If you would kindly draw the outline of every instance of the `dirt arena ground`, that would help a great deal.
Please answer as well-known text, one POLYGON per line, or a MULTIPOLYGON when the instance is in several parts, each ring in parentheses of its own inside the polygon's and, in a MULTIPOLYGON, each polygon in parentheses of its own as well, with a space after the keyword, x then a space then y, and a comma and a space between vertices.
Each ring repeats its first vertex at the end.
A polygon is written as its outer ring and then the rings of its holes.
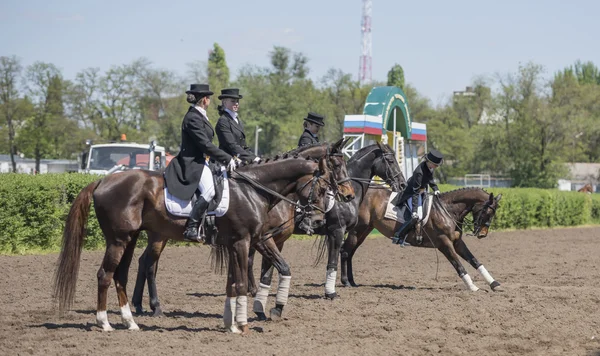
MULTIPOLYGON (((114 286, 110 289, 109 320, 117 330, 106 333, 95 326, 96 274, 103 252, 84 252, 73 313, 62 319, 58 318, 51 297, 51 278, 57 255, 33 256, 0 256, 0 355, 335 355, 600 355, 600 288, 598 284, 600 245, 600 227, 508 232, 493 232, 483 241, 468 236, 467 243, 473 253, 503 286, 504 292, 491 292, 480 275, 469 266, 468 271, 481 290, 475 293, 467 291, 451 266, 440 253, 439 274, 436 282, 436 255, 434 250, 393 246, 389 240, 380 237, 367 240, 355 256, 355 278, 360 287, 351 289, 338 286, 339 300, 323 300, 325 265, 312 266, 316 251, 312 241, 289 241, 284 250, 292 269, 293 277, 289 303, 284 312, 285 319, 278 323, 256 321, 250 309, 252 335, 245 337, 224 333, 222 326, 225 278, 211 272, 208 265, 208 248, 176 247, 164 250, 158 275, 158 287, 166 317, 139 316, 135 318, 142 331, 132 332, 122 329, 114 286)), ((132 293, 138 257, 142 251, 138 250, 131 270, 128 291, 132 293)), ((274 296, 270 296, 270 308, 274 303, 274 296)))

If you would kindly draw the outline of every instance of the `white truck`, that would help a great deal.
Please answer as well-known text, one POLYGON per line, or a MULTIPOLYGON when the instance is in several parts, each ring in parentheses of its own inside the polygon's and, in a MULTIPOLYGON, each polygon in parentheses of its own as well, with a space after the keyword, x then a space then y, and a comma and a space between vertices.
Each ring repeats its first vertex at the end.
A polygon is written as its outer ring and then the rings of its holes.
POLYGON ((164 147, 156 145, 155 141, 150 142, 150 144, 142 144, 125 142, 98 144, 93 144, 88 140, 89 150, 84 151, 81 156, 79 173, 87 173, 105 175, 130 169, 138 169, 158 171, 163 171, 173 156, 167 154, 164 147))

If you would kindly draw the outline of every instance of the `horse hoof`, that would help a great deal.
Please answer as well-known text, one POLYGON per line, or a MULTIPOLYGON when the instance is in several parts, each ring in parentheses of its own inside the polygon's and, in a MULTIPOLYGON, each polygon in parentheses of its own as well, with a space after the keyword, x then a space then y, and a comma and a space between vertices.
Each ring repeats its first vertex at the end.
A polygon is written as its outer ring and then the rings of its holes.
POLYGON ((332 293, 325 293, 325 298, 331 300, 333 300, 337 298, 338 297, 336 292, 332 293))
POLYGON ((280 321, 282 318, 282 311, 276 308, 272 308, 270 311, 270 316, 272 321, 280 321))
POLYGON ((235 334, 241 334, 242 332, 235 324, 228 327, 226 327, 226 331, 235 334))
POLYGON ((101 327, 104 332, 107 332, 114 331, 114 330, 111 326, 110 324, 100 324, 97 326, 101 327))
POLYGON ((154 317, 160 317, 164 316, 164 314, 161 308, 159 307, 155 309, 153 314, 151 315, 154 317))
POLYGON ((258 289, 251 289, 248 291, 248 295, 254 298, 255 296, 256 298, 257 290, 258 289))
POLYGON ((490 284, 490 288, 495 292, 499 292, 504 291, 499 282, 495 281, 494 281, 490 284))
POLYGON ((266 321, 267 319, 266 315, 264 314, 266 313, 260 312, 255 312, 256 315, 258 320, 262 321, 266 321))
POLYGON ((345 287, 351 287, 353 286, 349 283, 351 282, 345 281, 341 281, 342 285, 345 287))
POLYGON ((241 325, 241 334, 242 336, 246 336, 250 335, 250 332, 249 325, 247 324, 243 325, 241 325))
POLYGON ((358 285, 353 281, 351 281, 350 284, 352 287, 358 287, 358 285))
POLYGON ((130 321, 124 321, 124 323, 128 330, 133 331, 139 331, 140 329, 138 325, 132 320, 130 321))
POLYGON ((143 315, 144 313, 143 307, 140 305, 134 305, 135 309, 135 314, 139 316, 139 315, 143 315))

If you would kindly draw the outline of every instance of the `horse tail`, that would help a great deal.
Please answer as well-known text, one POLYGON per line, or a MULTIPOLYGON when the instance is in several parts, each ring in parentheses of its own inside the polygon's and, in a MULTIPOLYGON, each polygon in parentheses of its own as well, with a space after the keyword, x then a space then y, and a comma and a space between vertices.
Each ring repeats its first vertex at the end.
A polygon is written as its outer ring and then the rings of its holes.
POLYGON ((223 245, 216 244, 211 246, 210 258, 211 260, 211 267, 214 272, 222 275, 225 270, 226 272, 228 265, 228 259, 229 257, 227 247, 223 245))
POLYGON ((72 205, 68 214, 63 234, 62 246, 58 261, 58 266, 55 273, 54 280, 54 298, 59 299, 59 311, 61 315, 72 306, 75 292, 79 269, 81 253, 86 232, 86 226, 90 210, 93 193, 102 180, 98 180, 90 184, 80 191, 72 205))
POLYGON ((323 235, 317 235, 317 237, 314 242, 317 246, 317 252, 313 266, 314 267, 316 267, 323 259, 327 251, 329 242, 329 238, 330 239, 334 237, 331 237, 327 234, 323 235))

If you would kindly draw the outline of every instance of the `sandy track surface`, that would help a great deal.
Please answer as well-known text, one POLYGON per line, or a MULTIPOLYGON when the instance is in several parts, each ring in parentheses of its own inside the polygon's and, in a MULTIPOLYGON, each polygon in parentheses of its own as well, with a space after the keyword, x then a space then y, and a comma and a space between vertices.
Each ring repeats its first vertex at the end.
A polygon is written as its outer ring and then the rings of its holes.
MULTIPOLYGON (((166 316, 157 318, 147 315, 134 317, 142 330, 135 333, 122 329, 114 285, 109 292, 109 319, 116 331, 103 333, 95 324, 96 292, 96 273, 104 252, 83 252, 74 311, 64 318, 58 318, 51 294, 51 281, 57 254, 41 256, 0 256, 0 351, 0 355, 271 355, 385 355, 389 354, 420 355, 600 355, 600 289, 598 282, 600 255, 600 228, 564 229, 493 233, 483 240, 467 237, 467 244, 474 254, 503 286, 503 292, 491 292, 482 277, 464 262, 467 270, 481 290, 475 293, 466 291, 451 265, 440 253, 438 267, 434 250, 393 245, 385 238, 368 239, 354 258, 356 288, 336 287, 340 298, 333 301, 324 300, 325 263, 313 267, 316 250, 313 241, 290 241, 285 245, 284 254, 290 263, 293 276, 290 297, 282 322, 255 321, 249 297, 251 335, 245 337, 225 333, 222 327, 225 277, 210 272, 207 247, 168 247, 163 254, 157 278, 159 293, 166 316), (439 270, 437 282, 435 278, 437 266, 439 270)), ((130 273, 128 292, 131 299, 137 268, 137 259, 142 251, 137 249, 130 273)), ((274 296, 270 295, 269 308, 274 305, 274 296)))

